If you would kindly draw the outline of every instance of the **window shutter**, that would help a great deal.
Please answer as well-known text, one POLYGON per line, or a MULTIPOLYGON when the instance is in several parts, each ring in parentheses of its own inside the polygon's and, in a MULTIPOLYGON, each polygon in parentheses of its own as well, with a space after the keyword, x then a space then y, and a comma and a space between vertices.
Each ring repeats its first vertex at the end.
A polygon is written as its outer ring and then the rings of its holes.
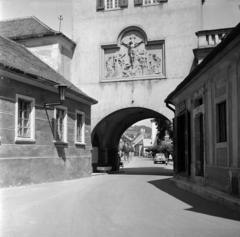
POLYGON ((97 11, 102 10, 104 10, 104 6, 105 8, 104 4, 104 0, 97 0, 97 4, 96 2, 97 6, 96 4, 97 11))
POLYGON ((123 8, 126 7, 128 7, 128 0, 120 0, 119 2, 119 6, 123 8))
POLYGON ((134 0, 134 6, 139 6, 143 4, 143 0, 134 0))

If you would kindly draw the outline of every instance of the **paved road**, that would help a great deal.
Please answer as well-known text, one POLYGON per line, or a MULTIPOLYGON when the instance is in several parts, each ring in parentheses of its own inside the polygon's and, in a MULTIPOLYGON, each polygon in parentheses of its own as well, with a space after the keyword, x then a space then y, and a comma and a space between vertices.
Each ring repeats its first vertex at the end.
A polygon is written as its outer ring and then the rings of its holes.
POLYGON ((175 187, 171 180, 171 166, 159 165, 152 167, 152 161, 145 159, 140 160, 135 158, 118 174, 104 175, 98 175, 78 180, 5 189, 0 190, 1 197, 0 236, 5 237, 101 237, 199 237, 240 237, 240 215, 232 211, 175 187))

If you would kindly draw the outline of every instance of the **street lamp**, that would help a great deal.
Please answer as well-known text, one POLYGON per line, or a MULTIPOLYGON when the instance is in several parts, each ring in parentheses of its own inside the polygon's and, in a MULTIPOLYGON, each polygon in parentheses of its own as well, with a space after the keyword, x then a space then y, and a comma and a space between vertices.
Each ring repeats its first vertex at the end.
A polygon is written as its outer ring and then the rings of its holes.
POLYGON ((65 99, 65 94, 67 87, 66 85, 60 84, 58 85, 57 85, 59 97, 59 102, 51 103, 45 103, 44 106, 45 108, 54 106, 61 105, 65 99))

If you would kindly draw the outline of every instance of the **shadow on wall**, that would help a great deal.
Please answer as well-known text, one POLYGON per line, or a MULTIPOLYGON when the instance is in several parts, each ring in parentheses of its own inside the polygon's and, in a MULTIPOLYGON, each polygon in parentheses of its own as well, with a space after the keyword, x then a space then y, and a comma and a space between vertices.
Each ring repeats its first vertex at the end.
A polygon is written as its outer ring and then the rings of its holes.
POLYGON ((66 159, 65 148, 62 146, 56 146, 57 154, 58 152, 58 157, 61 158, 65 163, 66 159))
POLYGON ((149 181, 148 183, 152 184, 154 186, 162 191, 163 191, 187 204, 191 206, 192 207, 185 210, 187 211, 191 211, 200 213, 213 216, 229 219, 236 220, 240 220, 240 216, 238 212, 231 210, 231 211, 226 207, 223 208, 223 206, 219 204, 212 201, 206 200, 199 196, 195 194, 188 192, 177 187, 176 186, 171 178, 167 178, 169 179, 164 179, 149 181))

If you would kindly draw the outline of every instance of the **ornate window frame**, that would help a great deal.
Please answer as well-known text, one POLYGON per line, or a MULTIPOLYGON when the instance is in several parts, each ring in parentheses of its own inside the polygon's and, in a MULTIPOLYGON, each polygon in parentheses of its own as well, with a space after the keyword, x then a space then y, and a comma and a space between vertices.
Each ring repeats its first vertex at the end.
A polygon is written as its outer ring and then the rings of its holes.
MULTIPOLYGON (((148 40, 145 31, 139 27, 135 26, 130 26, 121 31, 115 43, 107 44, 102 44, 100 47, 100 82, 128 81, 139 80, 164 79, 166 79, 165 51, 165 39, 155 40, 148 40), (154 74, 132 75, 115 77, 107 79, 105 74, 107 61, 105 55, 109 52, 113 51, 114 52, 121 52, 120 50, 125 47, 125 54, 122 55, 128 57, 130 62, 130 56, 129 51, 141 46, 143 47, 142 51, 147 52, 145 57, 149 57, 149 55, 157 57, 160 56, 159 60, 160 62, 158 65, 160 72, 154 74), (122 42, 126 36, 132 33, 140 36, 142 40, 137 42, 132 43, 131 45, 136 45, 133 47, 130 46, 130 42, 127 44, 122 42), (159 54, 154 53, 150 54, 154 50, 158 52, 159 54)), ((130 39, 132 37, 128 36, 130 39)), ((133 65, 131 64, 131 65, 133 69, 133 65)))

